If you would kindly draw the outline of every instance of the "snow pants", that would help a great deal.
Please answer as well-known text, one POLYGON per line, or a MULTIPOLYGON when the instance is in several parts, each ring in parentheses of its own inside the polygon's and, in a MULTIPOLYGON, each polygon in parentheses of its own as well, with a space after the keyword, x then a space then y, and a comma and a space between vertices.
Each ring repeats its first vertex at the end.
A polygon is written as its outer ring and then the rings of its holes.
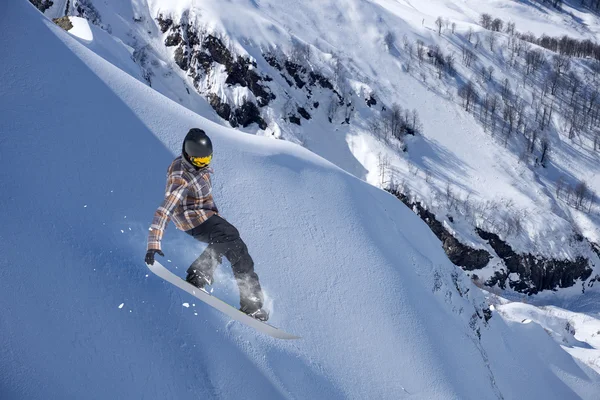
POLYGON ((198 272, 212 281, 214 272, 217 266, 221 264, 224 255, 230 263, 240 292, 240 305, 242 310, 255 310, 263 307, 263 295, 258 276, 254 270, 254 263, 249 253, 246 245, 240 237, 239 231, 230 223, 218 215, 214 215, 199 226, 186 232, 198 240, 209 245, 202 254, 192 263, 186 272, 191 273, 198 272))

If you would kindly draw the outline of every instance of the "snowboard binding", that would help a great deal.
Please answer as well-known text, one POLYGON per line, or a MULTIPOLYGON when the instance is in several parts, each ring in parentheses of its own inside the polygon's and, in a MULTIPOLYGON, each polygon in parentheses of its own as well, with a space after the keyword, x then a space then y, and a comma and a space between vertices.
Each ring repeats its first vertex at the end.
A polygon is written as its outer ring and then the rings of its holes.
POLYGON ((206 290, 204 286, 212 284, 212 280, 200 271, 195 270, 189 272, 185 280, 192 285, 202 290, 206 290))

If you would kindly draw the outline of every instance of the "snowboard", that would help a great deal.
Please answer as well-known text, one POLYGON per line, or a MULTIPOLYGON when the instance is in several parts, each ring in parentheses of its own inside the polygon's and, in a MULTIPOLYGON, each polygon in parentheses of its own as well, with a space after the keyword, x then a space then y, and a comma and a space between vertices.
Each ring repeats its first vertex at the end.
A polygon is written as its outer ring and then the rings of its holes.
POLYGON ((153 273, 168 282, 174 285, 228 316, 234 320, 238 321, 262 333, 278 339, 299 339, 300 337, 290 334, 264 322, 258 320, 244 313, 232 306, 202 290, 197 288, 171 272, 155 260, 153 265, 145 264, 153 273))

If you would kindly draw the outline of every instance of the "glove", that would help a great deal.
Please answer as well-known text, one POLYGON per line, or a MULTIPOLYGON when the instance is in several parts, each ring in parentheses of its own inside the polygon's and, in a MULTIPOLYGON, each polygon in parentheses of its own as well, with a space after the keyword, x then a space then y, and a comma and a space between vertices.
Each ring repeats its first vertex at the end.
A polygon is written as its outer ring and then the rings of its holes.
POLYGON ((145 259, 146 264, 151 265, 155 264, 154 263, 155 254, 158 253, 159 255, 164 257, 164 253, 160 250, 154 249, 149 249, 146 254, 145 259))

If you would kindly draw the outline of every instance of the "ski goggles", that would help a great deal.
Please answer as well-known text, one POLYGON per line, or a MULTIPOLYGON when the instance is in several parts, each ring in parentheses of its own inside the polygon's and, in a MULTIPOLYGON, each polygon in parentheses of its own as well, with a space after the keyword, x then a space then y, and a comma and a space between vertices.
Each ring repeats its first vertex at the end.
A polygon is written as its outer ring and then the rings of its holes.
POLYGON ((200 168, 205 167, 210 164, 210 163, 212 159, 212 155, 205 157, 189 157, 191 163, 195 166, 200 168))

